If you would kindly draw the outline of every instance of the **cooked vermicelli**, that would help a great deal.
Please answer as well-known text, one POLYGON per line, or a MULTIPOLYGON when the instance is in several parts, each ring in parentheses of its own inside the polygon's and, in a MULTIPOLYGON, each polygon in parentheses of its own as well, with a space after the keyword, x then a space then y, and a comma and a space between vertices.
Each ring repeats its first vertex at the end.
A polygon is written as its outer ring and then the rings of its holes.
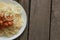
POLYGON ((20 7, 16 6, 18 5, 15 5, 8 3, 1 2, 0 5, 0 36, 3 36, 10 37, 16 34, 20 29, 23 23, 22 18, 20 12, 21 8, 20 10, 20 7))

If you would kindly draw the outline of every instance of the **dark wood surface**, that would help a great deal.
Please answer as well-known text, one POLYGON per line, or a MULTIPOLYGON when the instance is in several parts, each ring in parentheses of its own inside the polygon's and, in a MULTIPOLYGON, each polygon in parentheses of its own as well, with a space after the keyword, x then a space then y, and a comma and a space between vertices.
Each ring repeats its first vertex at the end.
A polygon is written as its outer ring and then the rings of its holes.
POLYGON ((30 17, 30 21, 29 34, 29 40, 49 40, 49 30, 50 18, 50 0, 31 0, 31 4, 30 17))
POLYGON ((53 0, 52 3, 52 12, 51 25, 51 40, 60 40, 60 0, 53 0))
POLYGON ((28 20, 27 26, 25 30, 22 35, 15 39, 16 40, 60 40, 60 0, 16 0, 17 2, 21 4, 24 8, 27 14, 28 20))

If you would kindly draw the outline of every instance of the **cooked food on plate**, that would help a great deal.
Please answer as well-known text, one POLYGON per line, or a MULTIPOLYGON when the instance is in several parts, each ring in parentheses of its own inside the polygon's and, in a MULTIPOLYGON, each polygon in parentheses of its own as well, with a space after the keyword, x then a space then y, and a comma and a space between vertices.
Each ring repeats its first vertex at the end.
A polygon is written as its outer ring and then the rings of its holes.
POLYGON ((23 22, 20 11, 21 9, 19 6, 8 3, 1 2, 0 5, 0 36, 10 37, 16 34, 17 34, 21 27, 23 23, 23 22))

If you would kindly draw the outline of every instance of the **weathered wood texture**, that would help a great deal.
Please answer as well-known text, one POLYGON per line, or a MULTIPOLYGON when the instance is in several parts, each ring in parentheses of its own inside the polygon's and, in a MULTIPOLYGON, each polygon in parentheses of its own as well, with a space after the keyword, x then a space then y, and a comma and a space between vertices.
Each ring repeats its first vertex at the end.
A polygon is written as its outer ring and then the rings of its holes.
MULTIPOLYGON (((22 5, 25 10, 27 14, 28 17, 29 13, 29 0, 17 0, 17 2, 18 2, 22 5)), ((27 40, 28 28, 28 23, 27 26, 24 32, 21 36, 14 40, 27 40)), ((29 21, 29 20, 28 19, 28 21, 29 21)))
POLYGON ((51 4, 50 0, 31 0, 31 9, 30 18, 30 22, 29 35, 29 40, 49 40, 49 31, 50 19, 50 2, 51 4))
POLYGON ((60 40, 60 0, 52 0, 52 15, 51 22, 52 20, 51 25, 51 38, 49 39, 54 40, 60 40))

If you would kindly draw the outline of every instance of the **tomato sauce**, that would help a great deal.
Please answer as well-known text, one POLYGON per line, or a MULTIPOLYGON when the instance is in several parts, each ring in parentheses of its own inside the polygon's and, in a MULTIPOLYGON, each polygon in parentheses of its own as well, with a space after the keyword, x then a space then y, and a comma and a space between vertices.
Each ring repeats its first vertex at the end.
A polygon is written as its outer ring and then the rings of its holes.
POLYGON ((9 27, 13 25, 13 21, 11 20, 6 20, 7 17, 7 19, 12 19, 13 17, 9 15, 10 16, 6 16, 6 18, 5 17, 3 14, 0 14, 0 29, 2 29, 6 27, 9 27))

